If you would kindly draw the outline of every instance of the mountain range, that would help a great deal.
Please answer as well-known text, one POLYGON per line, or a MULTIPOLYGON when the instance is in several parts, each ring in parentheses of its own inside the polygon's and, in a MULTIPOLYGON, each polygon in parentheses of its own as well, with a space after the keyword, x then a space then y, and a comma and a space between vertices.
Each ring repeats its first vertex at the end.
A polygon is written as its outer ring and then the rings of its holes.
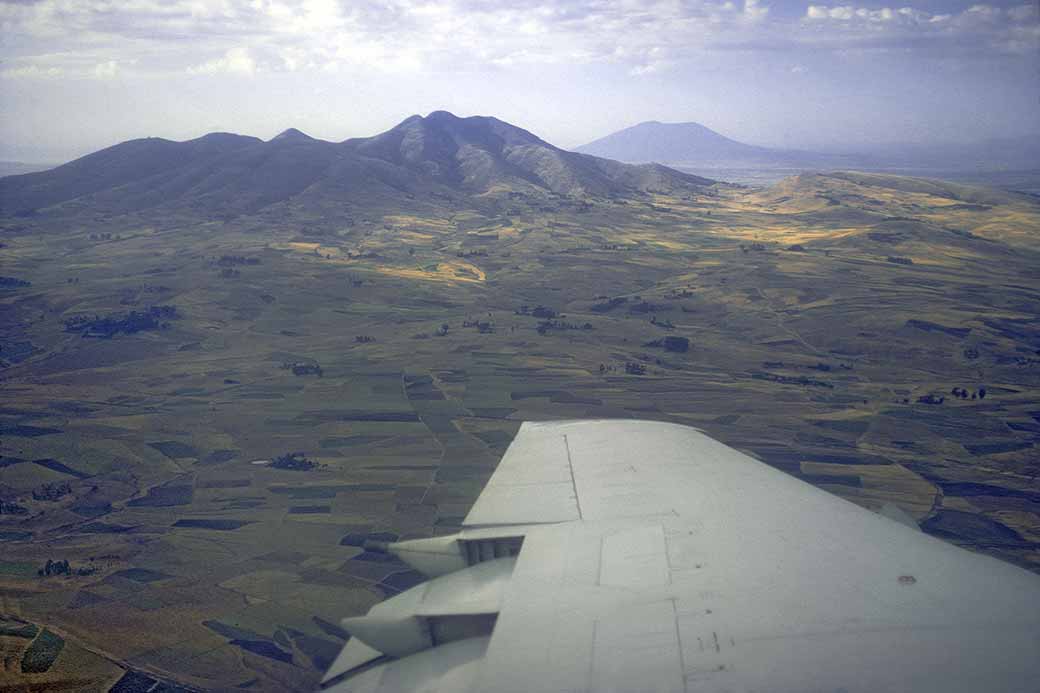
POLYGON ((268 141, 231 133, 213 133, 183 143, 153 137, 128 141, 91 154, 51 170, 0 179, 0 214, 70 213, 87 210, 110 212, 183 209, 220 214, 250 213, 280 203, 318 204, 331 200, 360 200, 388 194, 397 197, 429 195, 491 196, 509 192, 615 197, 650 191, 696 188, 713 182, 656 164, 633 165, 560 149, 525 130, 492 117, 461 118, 441 110, 423 117, 414 115, 382 134, 335 143, 316 139, 292 128, 268 141))

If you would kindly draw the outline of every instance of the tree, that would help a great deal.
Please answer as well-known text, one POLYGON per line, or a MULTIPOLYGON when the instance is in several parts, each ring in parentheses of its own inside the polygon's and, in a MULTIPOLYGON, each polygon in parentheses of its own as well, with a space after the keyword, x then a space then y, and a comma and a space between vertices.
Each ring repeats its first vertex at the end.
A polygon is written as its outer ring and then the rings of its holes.
POLYGON ((305 457, 304 453, 300 452, 289 452, 274 459, 271 465, 272 468, 297 471, 308 471, 313 469, 319 465, 317 463, 305 457))

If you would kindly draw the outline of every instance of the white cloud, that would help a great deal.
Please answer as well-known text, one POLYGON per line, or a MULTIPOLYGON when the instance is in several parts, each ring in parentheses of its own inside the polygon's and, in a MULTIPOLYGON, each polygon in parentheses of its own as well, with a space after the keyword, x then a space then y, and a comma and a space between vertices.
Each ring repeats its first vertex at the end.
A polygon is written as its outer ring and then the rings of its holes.
POLYGON ((766 22, 770 10, 761 0, 727 1, 711 0, 391 0, 377 3, 316 0, 43 0, 30 4, 11 4, 0 1, 0 23, 6 34, 82 48, 106 47, 115 56, 126 50, 141 58, 140 72, 146 71, 147 64, 182 60, 181 69, 197 73, 228 73, 246 75, 263 70, 325 69, 363 64, 373 70, 430 70, 561 62, 561 57, 580 62, 615 62, 617 46, 627 55, 639 56, 627 66, 645 71, 650 64, 640 56, 655 50, 660 56, 651 63, 657 68, 722 39, 732 40, 766 22), (205 56, 187 63, 186 55, 205 56), (279 59, 262 60, 257 53, 279 59))
POLYGON ((189 66, 186 70, 191 74, 211 74, 224 73, 252 75, 257 71, 257 63, 250 53, 249 49, 245 47, 235 47, 227 50, 223 56, 200 64, 189 66))
POLYGON ((933 14, 909 7, 867 7, 854 4, 809 4, 801 20, 773 16, 765 0, 384 0, 376 3, 357 0, 42 0, 32 3, 0 2, 0 22, 6 71, 42 75, 53 66, 69 76, 112 77, 124 65, 137 60, 132 75, 181 73, 247 76, 272 71, 339 71, 357 69, 394 73, 512 69, 533 65, 608 64, 636 75, 664 71, 715 50, 769 51, 802 49, 868 51, 873 47, 958 52, 1025 53, 1038 46, 1036 4, 1004 9, 982 4, 956 14, 933 14), (56 47, 66 55, 63 63, 40 65, 36 73, 25 67, 56 47), (926 47, 918 39, 935 38, 926 47))
POLYGON ((61 69, 56 67, 44 68, 32 64, 0 69, 0 77, 17 79, 21 78, 44 79, 51 79, 63 77, 65 73, 61 69))
POLYGON ((806 18, 813 20, 826 20, 851 21, 856 20, 870 22, 889 22, 908 19, 916 20, 918 13, 913 9, 906 7, 897 9, 889 8, 872 9, 847 5, 829 7, 816 5, 810 5, 807 9, 806 18))
POLYGON ((829 28, 831 37, 845 41, 852 50, 868 50, 872 44, 882 51, 898 45, 909 51, 923 48, 930 50, 942 49, 952 54, 972 55, 1026 52, 1040 50, 1040 32, 1037 27, 1037 8, 1035 3, 1009 8, 1002 8, 980 3, 955 14, 948 13, 934 14, 909 7, 891 8, 870 8, 851 5, 808 5, 803 22, 806 27, 829 28))
POLYGON ((119 72, 119 64, 114 60, 110 60, 97 64, 94 68, 93 72, 94 76, 100 79, 110 79, 116 77, 119 72))
POLYGON ((743 12, 744 17, 752 21, 758 21, 766 18, 769 12, 769 7, 762 5, 759 0, 745 0, 743 12))

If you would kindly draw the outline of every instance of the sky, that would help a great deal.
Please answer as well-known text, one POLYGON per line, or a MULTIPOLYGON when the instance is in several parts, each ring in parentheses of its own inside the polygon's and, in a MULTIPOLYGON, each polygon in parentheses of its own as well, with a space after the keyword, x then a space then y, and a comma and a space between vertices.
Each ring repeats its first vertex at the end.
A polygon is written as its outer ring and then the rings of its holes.
POLYGON ((880 143, 969 141, 1040 133, 1040 0, 996 0, 982 4, 952 0, 904 0, 910 4, 802 2, 791 0, 197 0, 0 0, 0 160, 56 163, 132 138, 154 136, 183 140, 218 130, 269 138, 290 126, 329 141, 380 133, 412 114, 444 109, 460 115, 492 115, 525 128, 561 147, 574 147, 641 121, 699 122, 730 137, 753 144, 823 150, 860 150, 880 143))

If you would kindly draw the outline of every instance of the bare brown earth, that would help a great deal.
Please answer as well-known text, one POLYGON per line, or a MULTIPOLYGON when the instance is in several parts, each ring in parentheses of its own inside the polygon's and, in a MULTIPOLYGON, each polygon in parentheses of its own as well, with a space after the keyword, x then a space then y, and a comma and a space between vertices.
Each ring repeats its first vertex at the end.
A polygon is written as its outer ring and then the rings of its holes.
POLYGON ((335 624, 415 582, 408 568, 363 551, 365 538, 421 537, 451 531, 465 514, 523 419, 630 417, 687 423, 792 474, 870 508, 895 503, 936 535, 1036 570, 1040 568, 1040 281, 1040 204, 1026 196, 893 177, 840 174, 799 177, 762 192, 718 185, 690 194, 581 199, 495 190, 471 202, 430 197, 400 205, 388 198, 352 210, 285 208, 212 223, 185 213, 160 220, 132 215, 4 220, 1 274, 32 285, 0 287, 0 498, 6 504, 0 518, 0 685, 57 689, 129 690, 136 676, 197 689, 312 690, 346 635, 335 624), (168 305, 177 311, 156 328, 104 337, 64 329, 69 318, 120 314, 168 305), (66 642, 46 672, 23 671, 24 656, 46 626, 66 642), (261 462, 297 450, 320 465, 309 471, 277 469, 261 462), (68 561, 72 575, 39 576, 47 561, 68 561), (653 345, 666 337, 687 338, 685 353, 653 345))

